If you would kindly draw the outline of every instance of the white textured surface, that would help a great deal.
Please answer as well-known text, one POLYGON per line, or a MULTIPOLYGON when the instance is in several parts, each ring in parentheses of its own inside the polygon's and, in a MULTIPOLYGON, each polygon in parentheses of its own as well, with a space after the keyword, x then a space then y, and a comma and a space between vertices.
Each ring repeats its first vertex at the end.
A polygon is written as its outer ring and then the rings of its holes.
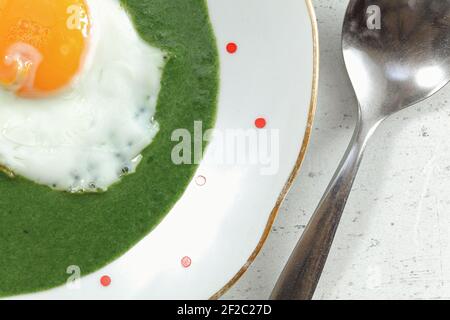
MULTIPOLYGON (((450 138, 450 87, 446 87, 431 99, 395 115, 383 124, 369 145, 347 206, 315 298, 320 299, 410 299, 450 298, 450 138)), ((261 253, 245 275, 223 298, 229 299, 267 299, 282 268, 327 185, 350 139, 354 126, 355 98, 342 61, 340 47, 340 33, 347 0, 315 0, 315 8, 319 24, 321 52, 321 64, 318 106, 312 138, 302 171, 280 211, 270 236, 261 253)))

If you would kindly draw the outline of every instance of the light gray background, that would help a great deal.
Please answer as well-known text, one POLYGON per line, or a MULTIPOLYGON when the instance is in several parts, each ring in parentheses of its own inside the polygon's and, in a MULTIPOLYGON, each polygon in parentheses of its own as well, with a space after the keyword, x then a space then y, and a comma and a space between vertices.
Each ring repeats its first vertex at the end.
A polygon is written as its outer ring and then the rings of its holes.
MULTIPOLYGON (((401 112, 384 123, 370 143, 346 209, 331 253, 315 297, 319 299, 375 299, 450 298, 450 153, 450 88, 446 87, 431 99, 401 112)), ((239 282, 225 295, 224 299, 267 299, 283 266, 321 197, 339 162, 351 137, 354 128, 356 101, 342 61, 340 46, 341 27, 347 0, 314 0, 319 25, 321 53, 320 79, 318 105, 312 137, 301 173, 280 211, 269 238, 259 256, 239 282)))

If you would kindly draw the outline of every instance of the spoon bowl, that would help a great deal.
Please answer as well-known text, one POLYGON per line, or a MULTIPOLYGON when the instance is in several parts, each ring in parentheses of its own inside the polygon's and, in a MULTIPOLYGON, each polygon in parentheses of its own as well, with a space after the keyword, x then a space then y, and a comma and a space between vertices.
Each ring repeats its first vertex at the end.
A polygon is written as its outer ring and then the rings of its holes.
POLYGON ((399 110, 412 105, 434 94, 450 80, 450 38, 448 34, 450 30, 450 1, 442 0, 396 0, 364 1, 354 0, 349 3, 343 27, 342 47, 346 67, 360 105, 364 110, 364 114, 384 118, 399 110))
POLYGON ((394 113, 429 97, 438 91, 450 81, 450 0, 350 0, 343 25, 342 44, 344 60, 358 101, 356 129, 351 142, 331 182, 289 259, 271 295, 271 299, 295 299, 306 300, 312 298, 324 266, 368 141, 382 121, 394 113))

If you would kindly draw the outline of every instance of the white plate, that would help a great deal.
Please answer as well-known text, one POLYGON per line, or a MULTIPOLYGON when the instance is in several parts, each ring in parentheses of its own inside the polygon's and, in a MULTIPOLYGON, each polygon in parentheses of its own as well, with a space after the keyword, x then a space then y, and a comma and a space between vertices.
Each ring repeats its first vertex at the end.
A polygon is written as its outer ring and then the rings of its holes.
POLYGON ((272 143, 272 164, 277 170, 268 175, 267 169, 268 165, 260 161, 256 163, 222 163, 217 159, 215 150, 221 146, 219 134, 214 137, 198 170, 197 176, 170 213, 155 230, 119 259, 95 273, 82 278, 78 288, 65 286, 40 293, 22 296, 34 299, 122 299, 196 299, 217 298, 239 278, 256 256, 266 238, 279 207, 299 168, 307 146, 315 107, 318 69, 318 57, 317 30, 311 0, 209 0, 209 9, 220 52, 221 66, 221 83, 217 124, 216 129, 225 135, 239 133, 236 129, 247 130, 262 142, 265 135, 276 140, 272 143), (111 286, 103 287, 100 283, 100 278, 107 274, 112 280, 111 286), (267 122, 265 129, 257 129, 254 121, 258 118, 264 118, 267 122), (239 50, 231 55, 226 49, 229 42, 236 43, 239 50))

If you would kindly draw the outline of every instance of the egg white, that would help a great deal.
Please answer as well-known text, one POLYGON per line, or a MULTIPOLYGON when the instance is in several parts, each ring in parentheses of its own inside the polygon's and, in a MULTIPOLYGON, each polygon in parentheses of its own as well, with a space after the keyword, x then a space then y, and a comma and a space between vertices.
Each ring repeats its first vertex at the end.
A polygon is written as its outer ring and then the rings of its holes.
POLYGON ((42 99, 26 99, 18 97, 10 92, 0 89, 0 165, 14 173, 40 184, 46 185, 54 189, 72 192, 83 192, 104 191, 120 180, 123 175, 134 172, 142 157, 141 153, 152 141, 159 129, 158 124, 153 118, 159 93, 165 54, 162 50, 153 47, 143 41, 137 33, 129 17, 117 0, 86 0, 90 13, 92 28, 85 62, 79 74, 70 87, 53 97, 42 99))

